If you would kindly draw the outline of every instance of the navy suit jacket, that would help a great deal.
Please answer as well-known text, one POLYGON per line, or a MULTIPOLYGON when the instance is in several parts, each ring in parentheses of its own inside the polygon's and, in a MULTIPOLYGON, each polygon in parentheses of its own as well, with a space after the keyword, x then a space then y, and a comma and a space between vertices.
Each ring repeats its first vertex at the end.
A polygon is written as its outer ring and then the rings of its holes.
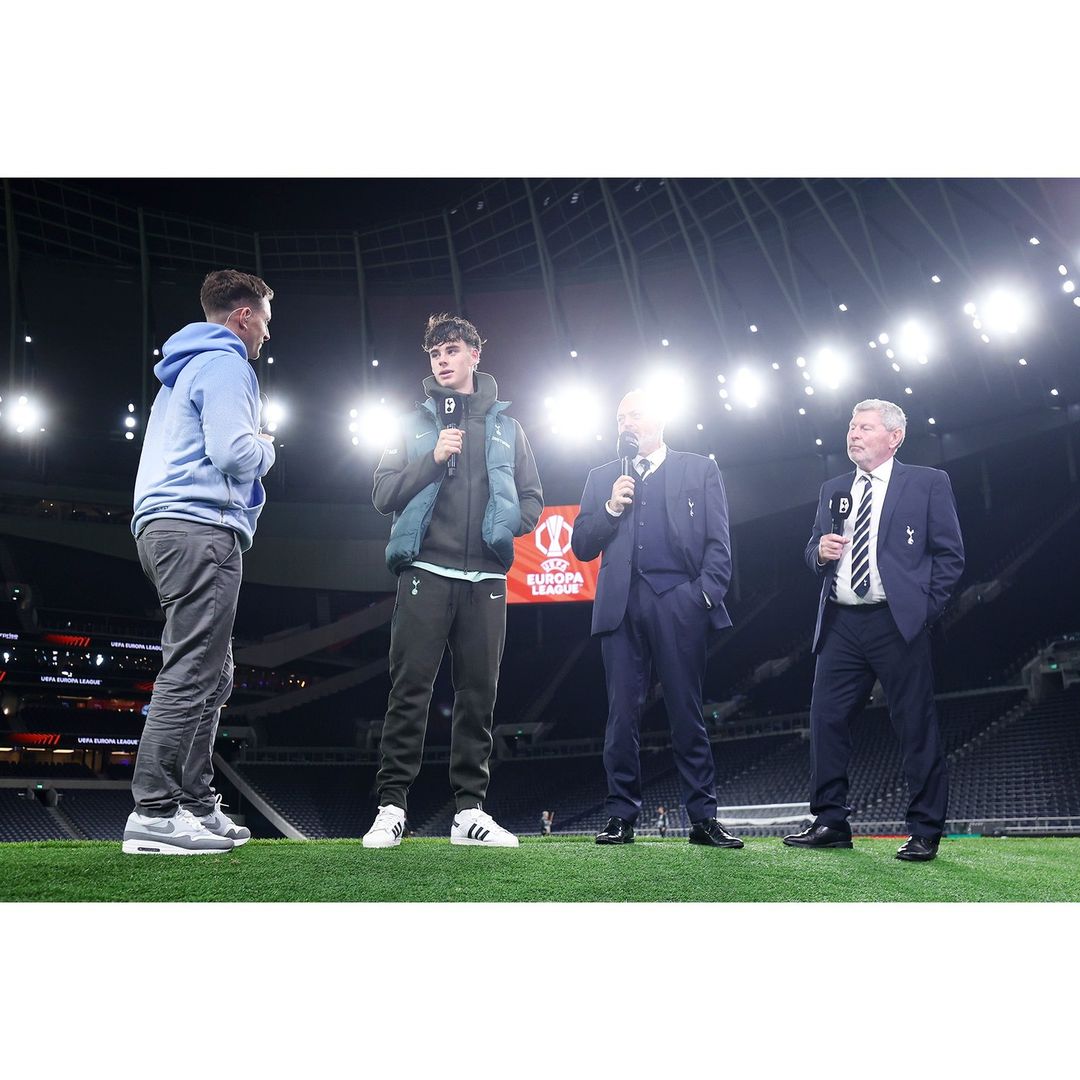
MULTIPOLYGON (((664 464, 667 511, 672 545, 682 559, 694 593, 704 608, 709 597, 711 625, 718 630, 732 625, 723 602, 731 578, 731 562, 727 501, 719 469, 714 461, 704 456, 668 450, 664 464)), ((602 553, 592 620, 592 635, 616 630, 625 614, 631 581, 633 510, 632 506, 616 519, 605 510, 614 482, 621 473, 621 462, 617 459, 592 470, 588 476, 572 536, 572 550, 579 559, 590 562, 602 553)))
MULTIPOLYGON (((877 565, 890 611, 903 638, 909 642, 940 617, 964 569, 964 548, 950 479, 943 470, 907 465, 895 460, 881 513, 876 548, 877 565)), ((823 578, 814 633, 813 652, 820 648, 823 612, 840 560, 831 560, 823 567, 818 565, 818 545, 822 535, 833 531, 828 501, 836 490, 851 491, 856 475, 854 471, 826 482, 821 488, 815 525, 804 556, 811 571, 823 578)))

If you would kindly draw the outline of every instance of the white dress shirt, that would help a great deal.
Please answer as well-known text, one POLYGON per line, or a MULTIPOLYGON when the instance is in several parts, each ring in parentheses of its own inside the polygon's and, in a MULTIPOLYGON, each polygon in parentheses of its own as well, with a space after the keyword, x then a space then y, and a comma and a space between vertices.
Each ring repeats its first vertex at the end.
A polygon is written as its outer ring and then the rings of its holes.
POLYGON ((878 569, 876 552, 881 514, 895 459, 891 457, 869 473, 858 468, 852 488, 853 503, 858 502, 845 522, 843 536, 853 541, 855 527, 866 489, 863 479, 870 476, 872 497, 869 535, 868 539, 870 583, 869 591, 865 597, 860 597, 853 591, 851 577, 854 543, 847 546, 837 568, 836 602, 845 605, 859 605, 884 602, 886 597, 878 569))

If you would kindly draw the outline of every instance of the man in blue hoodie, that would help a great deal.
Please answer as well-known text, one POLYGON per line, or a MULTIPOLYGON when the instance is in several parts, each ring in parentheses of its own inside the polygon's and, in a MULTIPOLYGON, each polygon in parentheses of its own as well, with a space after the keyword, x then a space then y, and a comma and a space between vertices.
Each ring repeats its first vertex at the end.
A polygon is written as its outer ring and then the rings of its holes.
POLYGON ((199 297, 207 320, 187 325, 166 342, 154 373, 162 383, 149 416, 135 487, 132 526, 142 568, 156 589, 166 621, 162 638, 163 666, 156 680, 139 749, 132 785, 136 808, 126 823, 122 851, 135 854, 187 854, 223 852, 245 843, 251 834, 224 815, 214 790, 211 759, 221 708, 231 694, 233 670, 231 638, 242 575, 242 553, 249 549, 266 496, 261 480, 276 461, 272 437, 259 431, 260 390, 252 365, 268 338, 273 292, 259 277, 233 270, 220 270, 207 275, 199 297))

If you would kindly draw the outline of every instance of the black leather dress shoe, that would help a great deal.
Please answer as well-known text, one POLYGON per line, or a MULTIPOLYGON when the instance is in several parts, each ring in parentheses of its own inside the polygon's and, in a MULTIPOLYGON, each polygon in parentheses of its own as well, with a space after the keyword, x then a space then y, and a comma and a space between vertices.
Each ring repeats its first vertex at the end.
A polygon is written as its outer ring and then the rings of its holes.
POLYGON ((825 825, 816 824, 799 833, 791 834, 783 838, 783 844, 790 846, 812 848, 840 848, 849 849, 853 847, 851 836, 848 832, 825 825))
POLYGON ((743 840, 727 832, 716 819, 706 819, 692 823, 689 838, 690 843, 726 848, 742 848, 744 844, 743 840))
POLYGON ((608 821, 603 831, 596 835, 596 843, 609 845, 634 843, 634 832, 632 823, 618 817, 612 816, 608 821))
POLYGON ((898 849, 895 858, 905 861, 930 861, 936 857, 939 843, 937 840, 930 840, 917 836, 912 836, 898 849))

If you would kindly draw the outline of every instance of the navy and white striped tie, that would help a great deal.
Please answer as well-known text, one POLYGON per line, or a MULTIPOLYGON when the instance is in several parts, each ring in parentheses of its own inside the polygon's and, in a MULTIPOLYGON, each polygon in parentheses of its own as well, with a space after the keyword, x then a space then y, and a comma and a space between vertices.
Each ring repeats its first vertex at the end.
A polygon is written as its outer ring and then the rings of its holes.
POLYGON ((851 576, 852 589, 857 596, 863 598, 868 594, 870 587, 869 541, 872 506, 872 489, 870 476, 863 476, 862 480, 865 486, 854 531, 851 576))

